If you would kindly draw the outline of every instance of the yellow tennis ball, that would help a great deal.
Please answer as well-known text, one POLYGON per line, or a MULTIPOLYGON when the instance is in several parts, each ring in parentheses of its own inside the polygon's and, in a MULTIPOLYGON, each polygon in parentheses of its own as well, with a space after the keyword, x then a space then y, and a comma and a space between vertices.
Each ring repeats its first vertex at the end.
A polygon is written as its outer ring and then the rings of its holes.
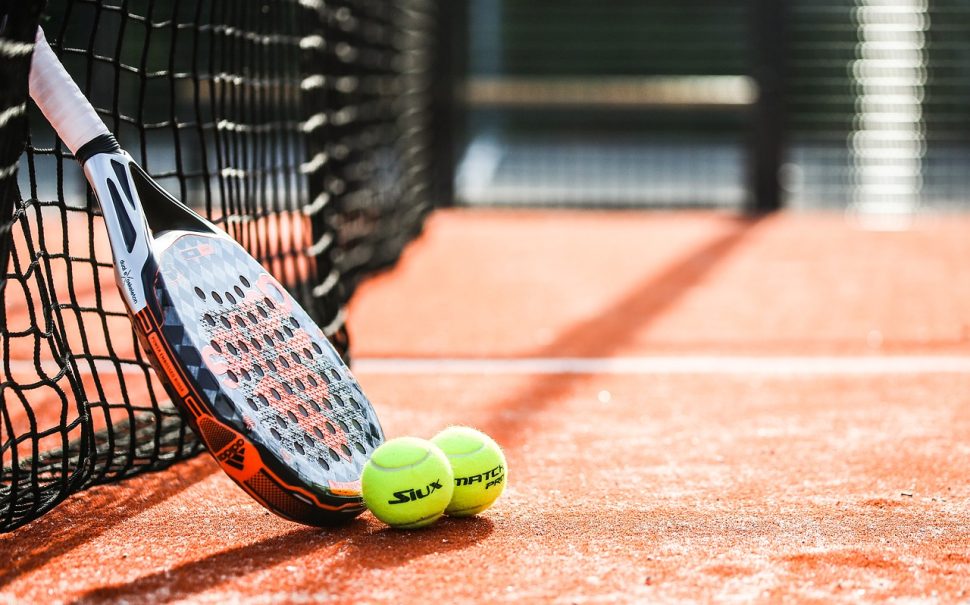
POLYGON ((444 429, 431 440, 447 455, 453 469, 455 486, 451 501, 445 511, 448 515, 458 517, 472 516, 489 508, 504 490, 507 476, 506 461, 501 448, 487 435, 473 428, 457 426, 444 429))
POLYGON ((409 529, 428 526, 442 516, 451 499, 454 488, 454 478, 448 458, 437 446, 426 440, 410 437, 402 437, 388 441, 375 450, 363 470, 361 478, 362 493, 365 504, 377 518, 394 527, 409 529))

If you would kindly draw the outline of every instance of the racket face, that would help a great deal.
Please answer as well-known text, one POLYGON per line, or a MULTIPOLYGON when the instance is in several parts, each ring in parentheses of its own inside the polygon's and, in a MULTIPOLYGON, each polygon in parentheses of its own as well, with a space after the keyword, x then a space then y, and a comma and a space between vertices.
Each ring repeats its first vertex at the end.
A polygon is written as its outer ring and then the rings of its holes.
POLYGON ((352 374, 311 318, 278 282, 237 243, 223 236, 188 232, 156 234, 154 257, 158 266, 148 290, 155 293, 156 326, 144 325, 148 333, 157 328, 161 343, 145 338, 175 395, 222 468, 247 491, 270 508, 288 518, 319 526, 363 511, 359 488, 360 473, 371 452, 384 441, 376 414, 352 374))

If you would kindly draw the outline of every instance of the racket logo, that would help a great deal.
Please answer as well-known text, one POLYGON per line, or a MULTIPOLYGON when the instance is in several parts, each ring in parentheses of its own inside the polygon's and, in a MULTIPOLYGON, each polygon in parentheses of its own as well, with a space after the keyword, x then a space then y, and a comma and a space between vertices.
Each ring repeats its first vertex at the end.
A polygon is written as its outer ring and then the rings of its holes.
POLYGON ((411 489, 393 492, 394 499, 388 501, 388 504, 402 504, 417 500, 426 498, 442 487, 440 480, 436 480, 428 484, 425 488, 411 489))
POLYGON ((124 258, 118 258, 118 273, 124 283, 132 301, 135 305, 139 305, 138 295, 135 287, 134 289, 132 272, 124 258))
POLYGON ((245 444, 242 438, 239 438, 228 448, 218 455, 220 461, 240 471, 244 469, 245 455, 245 444))

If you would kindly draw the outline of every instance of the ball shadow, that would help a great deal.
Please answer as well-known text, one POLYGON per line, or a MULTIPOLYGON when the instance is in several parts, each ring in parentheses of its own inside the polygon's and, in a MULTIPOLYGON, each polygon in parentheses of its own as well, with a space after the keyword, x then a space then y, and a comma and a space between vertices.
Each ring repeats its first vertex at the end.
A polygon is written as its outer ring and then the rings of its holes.
POLYGON ((377 569, 392 568, 421 557, 461 550, 476 544, 487 538, 495 530, 492 521, 485 517, 458 518, 444 517, 433 525, 426 528, 407 530, 385 527, 354 540, 352 545, 357 551, 357 556, 350 558, 364 568, 377 569))

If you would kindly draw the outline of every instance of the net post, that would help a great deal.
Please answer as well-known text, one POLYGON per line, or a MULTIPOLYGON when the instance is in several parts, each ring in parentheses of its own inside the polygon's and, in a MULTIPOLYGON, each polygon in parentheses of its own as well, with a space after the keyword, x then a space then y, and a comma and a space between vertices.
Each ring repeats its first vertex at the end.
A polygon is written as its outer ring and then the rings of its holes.
POLYGON ((758 95, 752 113, 752 124, 748 154, 749 198, 746 211, 757 214, 780 210, 784 204, 782 185, 780 175, 786 149, 786 132, 787 124, 785 103, 787 78, 787 0, 750 0, 749 4, 752 47, 751 52, 751 75, 757 85, 758 95))
POLYGON ((434 205, 438 207, 454 206, 456 198, 455 182, 461 138, 464 132, 464 114, 459 93, 466 70, 468 33, 467 0, 439 0, 436 4, 435 35, 432 81, 431 127, 432 179, 431 187, 434 205))

